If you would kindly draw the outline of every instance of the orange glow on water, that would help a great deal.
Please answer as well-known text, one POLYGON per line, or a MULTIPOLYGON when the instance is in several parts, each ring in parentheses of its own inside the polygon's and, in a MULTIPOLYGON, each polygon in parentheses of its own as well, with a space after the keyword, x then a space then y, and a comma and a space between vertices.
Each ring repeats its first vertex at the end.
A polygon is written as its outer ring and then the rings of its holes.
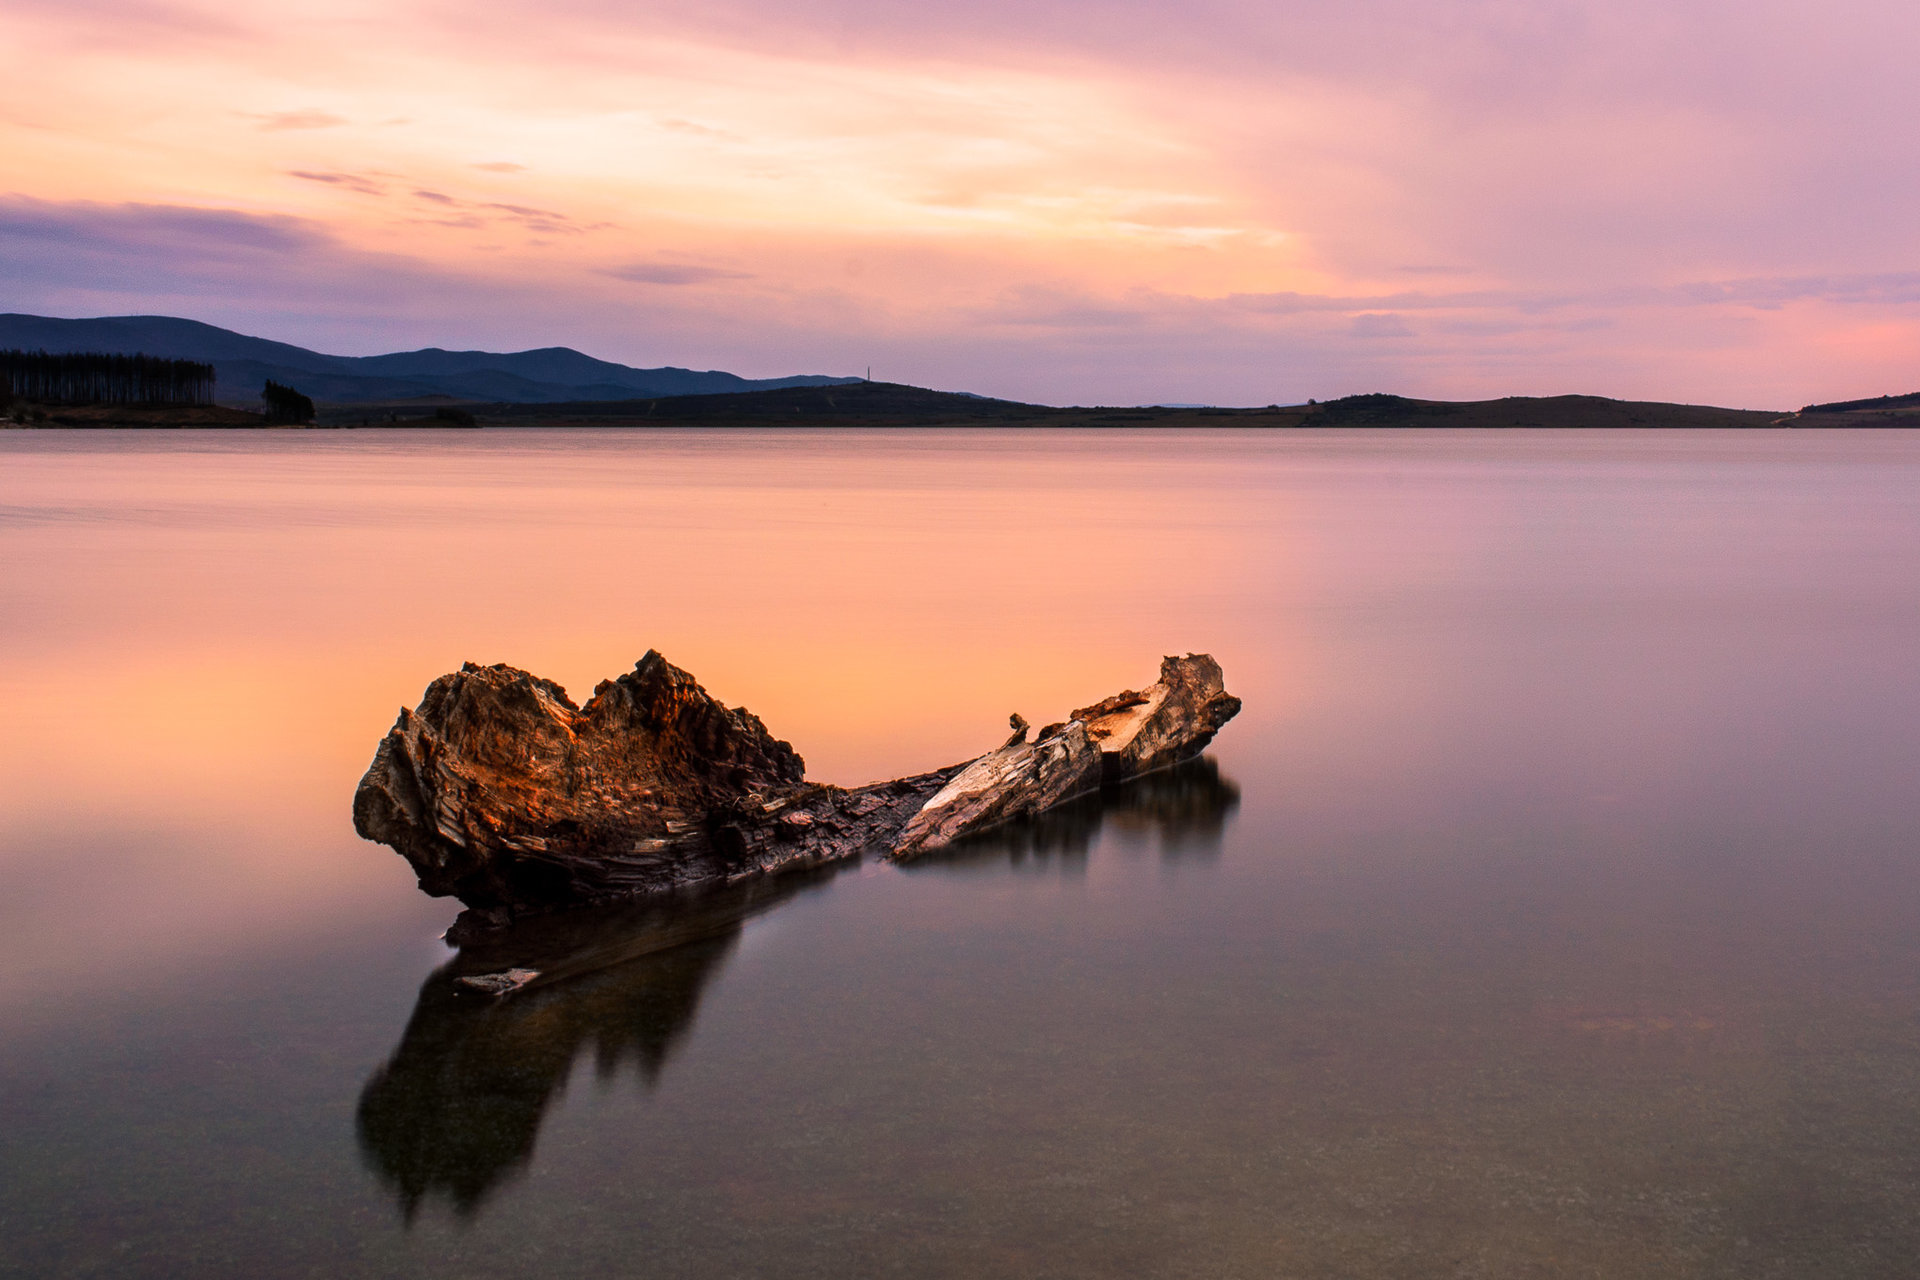
POLYGON ((1269 509, 1268 497, 1232 486, 1218 459, 1168 463, 1133 443, 1062 438, 1007 454, 1005 438, 582 436, 558 452, 538 437, 451 453, 356 433, 229 448, 225 442, 13 453, 0 488, 10 511, 0 689, 10 730, 0 737, 0 868, 38 877, 67 845, 68 814, 149 847, 220 832, 216 845, 121 865, 109 890, 87 875, 74 882, 101 896, 98 934, 62 942, 22 919, 7 946, 19 965, 112 966, 139 952, 194 953, 309 907, 366 894, 410 905, 403 866, 352 834, 347 802, 380 734, 434 677, 466 660, 511 663, 561 681, 578 700, 654 646, 796 745, 816 778, 852 784, 956 762, 998 743, 1011 710, 1040 723, 1092 698, 1152 679, 1160 653, 1210 645, 1232 666, 1233 634, 1196 635, 1187 609, 1232 598, 1245 574, 1286 572, 1286 560, 1235 531, 1269 509))
POLYGON ((1287 753, 1286 786, 1306 798, 1327 787, 1389 805, 1446 775, 1523 777, 1538 746, 1561 740, 1529 717, 1578 715, 1589 733, 1630 737, 1631 757, 1580 764, 1599 796, 1630 775, 1683 776, 1752 694, 1690 630, 1699 618, 1766 616, 1783 573, 1823 583, 1842 565, 1865 583, 1908 537, 1913 445, 1904 433, 1520 436, 1255 434, 486 432, 456 438, 416 433, 197 434, 9 433, 0 483, 0 707, 0 875, 16 887, 0 915, 0 960, 61 990, 132 963, 160 967, 387 912, 453 913, 416 897, 401 860, 352 834, 351 791, 397 710, 462 661, 506 662, 560 681, 577 699, 654 647, 794 744, 817 779, 853 784, 953 763, 1002 741, 1009 711, 1041 724, 1088 700, 1151 680, 1162 653, 1210 650, 1247 706, 1219 750, 1287 753), (1794 511, 1836 493, 1850 514, 1811 540, 1794 511), (1619 648, 1622 627, 1646 619, 1671 656, 1619 648), (1752 496, 1741 506, 1719 500, 1728 475, 1752 496), (1698 480, 1698 496, 1676 503, 1673 476, 1698 480), (46 893, 73 909, 40 911, 46 893))

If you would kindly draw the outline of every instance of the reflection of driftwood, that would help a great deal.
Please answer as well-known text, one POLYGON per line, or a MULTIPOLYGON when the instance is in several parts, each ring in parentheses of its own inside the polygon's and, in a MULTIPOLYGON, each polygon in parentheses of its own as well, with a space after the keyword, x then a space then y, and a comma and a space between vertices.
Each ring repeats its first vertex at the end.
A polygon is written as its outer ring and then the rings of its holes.
POLYGON ((831 872, 759 880, 695 896, 533 917, 468 947, 426 981, 401 1043, 363 1088, 357 1115, 362 1154, 412 1217, 423 1199, 443 1195, 462 1213, 472 1213, 494 1186, 529 1162, 543 1117, 581 1052, 592 1052, 602 1079, 629 1067, 650 1087, 691 1026, 703 991, 734 947, 745 918, 780 904, 831 872), (491 999, 479 979, 507 973, 532 975, 512 1000, 491 999))
POLYGON ((901 861, 1054 806, 1073 796, 1198 755, 1239 707, 1211 656, 1167 657, 1155 684, 1107 698, 1028 738, 1023 719, 1006 746, 963 765, 853 790, 804 782, 801 758, 751 714, 716 702, 687 674, 650 651, 631 673, 600 685, 585 706, 576 707, 559 686, 512 668, 467 666, 432 683, 418 709, 402 712, 354 795, 356 829, 404 854, 429 894, 457 896, 471 908, 459 928, 468 935, 533 909, 619 900, 846 859, 876 848, 901 861))
MULTIPOLYGON (((776 877, 758 877, 715 890, 535 916, 480 935, 426 981, 399 1045, 362 1088, 357 1127, 363 1156, 411 1218, 428 1199, 441 1198, 463 1215, 475 1213, 491 1191, 530 1162, 543 1119, 582 1054, 591 1054, 603 1080, 627 1070, 651 1088, 691 1029, 701 1000, 739 938, 743 921, 830 879, 833 868, 776 877)), ((1199 759, 1088 795, 998 833, 964 841, 914 864, 932 868, 1012 857, 1083 854, 1103 827, 1155 836, 1165 854, 1212 848, 1240 795, 1211 759, 1199 759)))
POLYGON ((1106 807, 1104 815, 1124 841, 1151 840, 1164 858, 1209 856, 1219 853, 1227 820, 1240 803, 1239 786, 1221 774, 1217 762, 1208 756, 1136 779, 1125 787, 1124 802, 1106 807))

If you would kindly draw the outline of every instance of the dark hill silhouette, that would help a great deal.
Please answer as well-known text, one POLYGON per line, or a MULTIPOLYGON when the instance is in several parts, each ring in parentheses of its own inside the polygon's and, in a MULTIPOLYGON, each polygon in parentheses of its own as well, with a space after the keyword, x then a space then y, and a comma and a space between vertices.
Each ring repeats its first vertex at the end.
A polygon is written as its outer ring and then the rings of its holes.
POLYGON ((1889 395, 1873 398, 1809 405, 1799 411, 1803 414, 1841 413, 1870 410, 1920 409, 1920 392, 1901 395, 1889 395))
POLYGON ((1302 425, 1333 427, 1366 426, 1397 427, 1518 428, 1743 427, 1772 425, 1783 415, 1772 411, 1745 411, 1708 406, 1622 401, 1595 396, 1511 397, 1479 402, 1428 401, 1383 394, 1355 395, 1319 405, 1317 419, 1302 425))
POLYGON ((1901 428, 1920 427, 1920 392, 1810 405, 1803 408, 1793 417, 1794 425, 1854 428, 1896 427, 1901 428))
POLYGON ((367 357, 333 356, 177 317, 149 316, 66 319, 0 313, 0 347, 33 351, 135 353, 208 362, 217 367, 218 398, 225 403, 255 403, 266 380, 294 386, 317 401, 362 404, 424 398, 528 403, 736 393, 768 388, 831 385, 854 381, 814 375, 753 381, 720 371, 696 371, 673 367, 642 369, 593 358, 566 347, 510 353, 429 349, 367 357))
POLYGON ((737 394, 612 401, 487 406, 477 410, 483 423, 770 427, 777 426, 955 427, 978 426, 1107 427, 1504 428, 1739 427, 1771 426, 1782 419, 1778 412, 1611 400, 1594 396, 1518 397, 1478 402, 1423 401, 1388 395, 1363 395, 1317 404, 1242 409, 1209 407, 1056 408, 886 383, 859 383, 828 387, 795 387, 737 394))
MULTIPOLYGON (((295 388, 318 402, 322 426, 418 419, 436 406, 463 402, 483 425, 921 426, 1412 428, 1601 428, 1920 425, 1920 394, 1811 406, 1797 415, 1584 396, 1516 397, 1474 402, 1430 401, 1376 393, 1314 404, 1241 409, 1195 406, 1058 408, 894 384, 816 375, 751 381, 726 372, 632 368, 558 346, 511 353, 426 349, 365 357, 337 357, 172 316, 130 316, 83 320, 0 313, 0 349, 134 353, 211 363, 217 368, 222 403, 257 408, 261 385, 270 380, 295 388)), ((104 409, 65 411, 58 419, 63 425, 170 425, 104 409)))
POLYGON ((722 395, 702 395, 531 405, 499 405, 483 411, 483 415, 501 420, 612 419, 684 425, 916 425, 1042 423, 1066 411, 961 393, 943 392, 891 383, 865 381, 841 385, 779 388, 722 395))

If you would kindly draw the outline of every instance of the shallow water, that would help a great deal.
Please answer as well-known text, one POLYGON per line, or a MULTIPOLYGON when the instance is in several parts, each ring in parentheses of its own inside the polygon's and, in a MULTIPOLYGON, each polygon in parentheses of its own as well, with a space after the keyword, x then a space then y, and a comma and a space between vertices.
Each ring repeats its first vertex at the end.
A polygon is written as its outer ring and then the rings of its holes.
POLYGON ((1920 1254, 1920 440, 1907 434, 487 433, 0 433, 0 1272, 9 1275, 1782 1277, 1915 1275, 1920 1254), (652 646, 795 743, 818 778, 851 783, 943 765, 999 742, 1010 710, 1037 722, 1151 676, 1162 652, 1210 650, 1247 706, 1200 767, 923 866, 856 866, 704 906, 695 918, 619 912, 546 943, 621 961, 484 1010, 447 998, 440 934, 456 905, 419 896, 400 858, 353 836, 350 791, 397 708, 463 659, 514 662, 584 693, 652 646))

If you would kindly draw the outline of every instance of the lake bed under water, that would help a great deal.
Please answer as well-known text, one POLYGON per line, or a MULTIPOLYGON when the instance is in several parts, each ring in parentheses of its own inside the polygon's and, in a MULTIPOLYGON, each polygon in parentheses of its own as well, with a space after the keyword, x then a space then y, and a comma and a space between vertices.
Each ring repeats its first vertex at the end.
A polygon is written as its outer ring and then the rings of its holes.
POLYGON ((482 432, 0 433, 0 1275, 436 1276, 1909 1277, 1920 1268, 1920 439, 1908 433, 742 433, 490 430, 482 432), (398 707, 464 660, 513 663, 584 694, 653 647, 796 745, 814 778, 852 784, 944 765, 998 745, 1011 710, 1037 723, 1154 675, 1163 652, 1211 651, 1245 706, 1200 764, 921 865, 858 864, 705 902, 693 916, 611 912, 550 945, 620 953, 621 962, 486 1008, 450 999, 442 932, 458 904, 422 897, 400 857, 353 835, 350 794, 398 707))

